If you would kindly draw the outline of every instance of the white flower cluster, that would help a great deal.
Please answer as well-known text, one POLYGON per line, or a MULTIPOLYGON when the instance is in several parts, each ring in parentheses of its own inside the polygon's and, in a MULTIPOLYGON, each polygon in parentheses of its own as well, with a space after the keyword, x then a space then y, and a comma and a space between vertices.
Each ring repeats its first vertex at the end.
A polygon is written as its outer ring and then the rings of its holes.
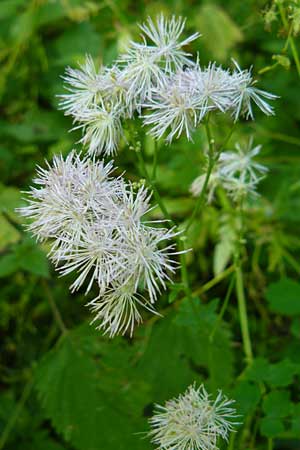
POLYGON ((172 258, 174 254, 174 245, 164 243, 174 237, 175 233, 162 227, 157 227, 155 223, 142 221, 149 208, 149 194, 143 186, 135 192, 132 185, 125 181, 123 177, 111 177, 113 166, 111 162, 107 164, 87 158, 82 159, 72 151, 65 160, 60 156, 54 157, 53 164, 45 169, 39 168, 37 177, 34 181, 37 187, 31 187, 29 205, 20 209, 21 214, 32 219, 29 229, 40 241, 50 240, 51 244, 50 258, 63 276, 75 271, 78 275, 71 287, 72 291, 77 290, 86 282, 87 292, 91 289, 93 282, 97 283, 100 293, 89 305, 96 314, 94 321, 100 321, 99 327, 111 336, 128 331, 132 334, 135 323, 142 322, 138 308, 140 304, 154 313, 152 306, 155 302, 158 294, 169 278, 168 273, 174 272, 176 265, 172 258), (147 299, 139 292, 148 291, 147 299))
MULTIPOLYGON (((261 145, 253 147, 253 141, 251 137, 246 146, 242 146, 237 143, 234 150, 221 152, 218 161, 215 165, 208 182, 208 204, 213 200, 215 191, 218 186, 222 186, 235 202, 248 195, 258 195, 256 191, 257 185, 264 177, 268 169, 261 164, 257 163, 254 159, 259 153, 261 149, 261 145)), ((190 190, 194 196, 200 195, 207 175, 204 173, 195 179, 192 184, 190 190)))
POLYGON ((235 121, 241 116, 253 119, 253 102, 266 114, 273 115, 273 110, 266 100, 274 100, 276 96, 256 88, 255 83, 250 70, 241 70, 236 62, 233 71, 225 70, 213 63, 203 69, 198 62, 192 61, 183 49, 199 36, 198 32, 182 40, 181 36, 184 30, 185 19, 172 17, 168 20, 161 14, 154 23, 149 17, 145 24, 141 25, 141 43, 131 42, 128 51, 120 56, 112 67, 102 67, 97 71, 91 58, 87 57, 85 63, 78 69, 67 68, 64 78, 68 93, 61 96, 61 108, 74 118, 75 128, 83 128, 82 144, 87 145, 90 154, 114 154, 123 135, 123 121, 132 117, 135 112, 143 117, 144 124, 151 127, 149 132, 157 139, 165 135, 168 143, 184 133, 191 141, 193 131, 210 111, 229 112, 235 121))
POLYGON ((167 401, 165 406, 156 405, 158 410, 150 420, 150 425, 153 427, 149 434, 152 438, 152 442, 156 445, 158 450, 217 450, 218 438, 228 439, 229 432, 233 431, 234 427, 238 423, 233 421, 237 416, 232 405, 234 401, 230 400, 219 391, 217 398, 213 402, 203 385, 199 387, 190 386, 185 393, 174 399, 167 401))

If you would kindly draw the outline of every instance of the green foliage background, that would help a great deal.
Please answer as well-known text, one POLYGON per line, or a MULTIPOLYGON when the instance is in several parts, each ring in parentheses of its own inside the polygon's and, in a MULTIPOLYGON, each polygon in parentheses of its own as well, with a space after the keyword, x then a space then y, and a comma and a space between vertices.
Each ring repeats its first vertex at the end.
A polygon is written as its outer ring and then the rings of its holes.
MULTIPOLYGON (((300 223, 300 81, 289 49, 275 69, 258 76, 260 70, 272 64, 283 48, 286 36, 279 19, 267 33, 263 17, 267 2, 258 0, 205 1, 175 0, 137 2, 130 0, 0 0, 0 95, 1 107, 0 130, 0 322, 1 344, 0 371, 0 450, 132 450, 153 448, 144 434, 148 431, 147 419, 152 413, 154 403, 161 403, 185 390, 191 382, 203 383, 214 394, 219 388, 237 400, 237 408, 244 424, 229 444, 230 449, 300 449, 300 261, 299 227, 300 223), (256 144, 264 144, 261 161, 269 167, 269 173, 261 188, 262 195, 247 215, 248 231, 244 264, 247 304, 255 359, 252 366, 245 368, 236 298, 232 294, 224 317, 220 320, 218 315, 227 290, 230 276, 230 242, 225 205, 206 206, 188 235, 188 243, 195 251, 188 255, 189 273, 195 293, 193 306, 185 300, 179 282, 172 287, 170 295, 163 294, 158 304, 165 318, 145 317, 145 324, 136 331, 133 340, 126 337, 110 340, 89 326, 90 314, 84 306, 87 301, 82 292, 71 296, 68 290, 70 279, 59 278, 48 264, 46 257, 47 248, 39 246, 23 230, 21 220, 13 209, 23 204, 20 192, 29 186, 37 164, 42 165, 56 153, 68 154, 80 136, 68 131, 72 124, 57 108, 57 95, 63 92, 61 76, 66 66, 82 62, 87 52, 99 62, 111 63, 130 39, 137 36, 136 23, 161 11, 186 16, 188 31, 200 31, 203 37, 193 44, 192 51, 198 52, 202 65, 214 60, 228 67, 232 56, 245 68, 252 65, 261 87, 280 96, 276 103, 276 117, 265 117, 257 111, 255 122, 244 122, 235 132, 233 140, 242 140, 252 135, 256 144)), ((170 148, 161 146, 158 185, 173 216, 180 222, 191 213, 193 203, 188 190, 191 182, 200 173, 203 163, 204 136, 200 130, 193 144, 181 139, 170 148)), ((117 166, 134 180, 139 178, 135 155, 124 142, 116 159, 117 166)), ((226 123, 219 122, 213 127, 216 137, 222 139, 226 123)), ((153 148, 147 138, 143 144, 150 160, 153 148)))

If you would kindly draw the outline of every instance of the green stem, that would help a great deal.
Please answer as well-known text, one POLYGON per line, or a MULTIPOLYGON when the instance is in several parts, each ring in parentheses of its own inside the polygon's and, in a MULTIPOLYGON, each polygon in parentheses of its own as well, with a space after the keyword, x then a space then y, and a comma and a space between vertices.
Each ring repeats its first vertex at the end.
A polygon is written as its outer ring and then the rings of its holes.
POLYGON ((221 321, 224 315, 228 305, 231 295, 235 282, 235 278, 236 277, 232 276, 223 304, 212 331, 209 337, 210 342, 213 342, 214 338, 214 336, 221 321))
POLYGON ((268 438, 268 450, 273 450, 273 439, 272 438, 268 438))
POLYGON ((31 378, 26 384, 22 394, 19 402, 14 412, 9 419, 4 429, 0 439, 0 450, 4 449, 4 447, 7 441, 10 434, 14 427, 31 392, 31 391, 33 384, 33 379, 31 378))
POLYGON ((212 172, 215 163, 214 156, 214 141, 212 138, 208 119, 205 124, 205 128, 208 142, 209 146, 208 161, 208 168, 206 174, 205 180, 200 194, 199 195, 192 213, 185 229, 185 232, 187 232, 191 226, 205 200, 205 196, 210 176, 212 172))
POLYGON ((166 219, 169 221, 172 226, 176 226, 176 225, 166 208, 160 195, 156 187, 155 182, 153 182, 150 176, 146 167, 145 163, 141 150, 136 151, 138 158, 142 171, 143 175, 150 186, 153 192, 156 201, 166 219))
POLYGON ((233 272, 235 271, 235 267, 236 266, 232 265, 222 272, 214 277, 213 279, 209 281, 193 292, 194 295, 199 295, 205 292, 206 292, 216 285, 228 276, 233 272))
POLYGON ((236 437, 236 433, 231 433, 229 440, 228 450, 233 450, 234 448, 235 441, 236 437))
POLYGON ((158 147, 157 142, 158 141, 154 140, 154 149, 153 162, 152 175, 152 179, 155 183, 156 178, 156 174, 158 161, 158 147))
MULTIPOLYGON (((291 33, 289 33, 288 38, 289 43, 292 53, 296 67, 299 76, 300 78, 300 60, 297 48, 295 42, 291 33)), ((288 21, 286 17, 284 9, 281 3, 278 6, 282 21, 283 24, 286 31, 288 32, 288 21)))
MULTIPOLYGON (((147 182, 153 191, 154 197, 164 216, 170 223, 172 227, 177 227, 176 223, 175 223, 164 204, 163 200, 160 195, 156 187, 155 183, 151 178, 148 171, 143 157, 142 150, 138 150, 137 153, 140 164, 143 174, 145 177, 147 182)), ((186 296, 190 298, 191 296, 191 290, 189 284, 187 265, 185 253, 180 253, 180 264, 181 276, 184 289, 186 296)), ((183 252, 185 251, 183 239, 178 236, 176 238, 177 244, 179 251, 183 252)))
POLYGON ((246 358, 247 363, 251 364, 253 360, 253 355, 248 323, 246 304, 244 289, 243 276, 239 260, 237 261, 235 270, 236 276, 236 292, 237 296, 239 313, 241 330, 243 342, 244 351, 246 358))
POLYGON ((53 315, 58 327, 63 335, 67 334, 68 330, 63 320, 59 310, 55 302, 48 284, 46 280, 42 282, 44 288, 45 294, 53 314, 53 315))

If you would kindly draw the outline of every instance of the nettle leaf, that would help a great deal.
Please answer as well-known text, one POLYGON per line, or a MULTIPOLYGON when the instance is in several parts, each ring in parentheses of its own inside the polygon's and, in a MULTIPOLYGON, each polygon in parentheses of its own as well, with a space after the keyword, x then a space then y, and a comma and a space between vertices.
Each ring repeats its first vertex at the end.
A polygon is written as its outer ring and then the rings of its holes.
MULTIPOLYGON (((84 450, 97 450, 104 448, 108 450, 118 450, 139 449, 141 445, 139 433, 147 431, 147 424, 143 418, 143 409, 149 402, 147 395, 147 389, 142 381, 137 381, 124 370, 112 367, 107 362, 105 356, 101 355, 102 349, 104 354, 109 352, 108 347, 114 349, 114 360, 117 367, 118 357, 126 348, 119 347, 121 343, 97 338, 91 331, 90 338, 79 330, 64 337, 59 347, 49 352, 40 363, 37 370, 36 385, 41 403, 56 430, 77 449, 84 450), (95 351, 92 340, 98 340, 98 357, 90 354, 95 351), (85 347, 90 340, 89 352, 85 347)), ((142 447, 148 448, 147 440, 142 447)))
POLYGON ((266 297, 269 303, 271 311, 285 315, 289 316, 300 315, 300 284, 291 279, 287 278, 283 278, 277 282, 270 284, 267 289, 266 293, 266 297))
POLYGON ((207 305, 202 305, 199 299, 190 300, 186 299, 181 302, 179 310, 162 319, 153 325, 143 354, 137 365, 142 377, 152 385, 153 398, 155 402, 167 399, 185 390, 190 383, 207 381, 208 387, 213 391, 229 384, 233 376, 233 353, 231 347, 230 334, 226 326, 223 322, 217 328, 214 341, 210 340, 210 335, 216 322, 216 314, 217 300, 207 305))

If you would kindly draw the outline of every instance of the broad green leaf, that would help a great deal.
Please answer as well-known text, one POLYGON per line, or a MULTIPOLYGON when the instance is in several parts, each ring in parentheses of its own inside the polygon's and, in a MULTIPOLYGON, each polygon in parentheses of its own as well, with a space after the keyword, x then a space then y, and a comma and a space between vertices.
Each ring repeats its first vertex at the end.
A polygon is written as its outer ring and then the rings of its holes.
POLYGON ((215 339, 211 342, 210 335, 216 322, 217 316, 215 310, 218 302, 213 302, 208 305, 201 305, 199 299, 189 300, 185 299, 181 303, 180 307, 176 314, 172 314, 153 325, 150 335, 143 354, 138 364, 138 368, 143 378, 151 384, 153 392, 153 396, 156 401, 165 400, 185 390, 189 384, 195 382, 208 381, 208 386, 213 390, 226 386, 231 381, 233 373, 233 357, 229 333, 225 324, 221 322, 216 330, 215 339))
POLYGON ((277 282, 270 284, 267 289, 266 293, 266 297, 269 303, 271 311, 285 315, 292 316, 300 314, 300 284, 293 280, 288 278, 283 278, 277 282))
MULTIPOLYGON (((106 354, 109 348, 120 344, 104 340, 99 342, 99 355, 97 359, 92 358, 91 353, 83 349, 77 333, 69 333, 63 340, 60 346, 47 354, 38 366, 36 384, 40 400, 45 410, 46 416, 50 418, 53 425, 58 432, 78 450, 97 450, 101 448, 113 450, 141 449, 140 437, 137 433, 147 430, 147 425, 143 417, 143 409, 149 402, 143 386, 143 382, 136 381, 123 370, 111 367, 105 357, 101 355, 102 347, 106 354)), ((120 355, 121 350, 114 350, 120 355)), ((148 448, 147 441, 143 447, 148 448)), ((116 366, 118 361, 114 359, 116 366)))

